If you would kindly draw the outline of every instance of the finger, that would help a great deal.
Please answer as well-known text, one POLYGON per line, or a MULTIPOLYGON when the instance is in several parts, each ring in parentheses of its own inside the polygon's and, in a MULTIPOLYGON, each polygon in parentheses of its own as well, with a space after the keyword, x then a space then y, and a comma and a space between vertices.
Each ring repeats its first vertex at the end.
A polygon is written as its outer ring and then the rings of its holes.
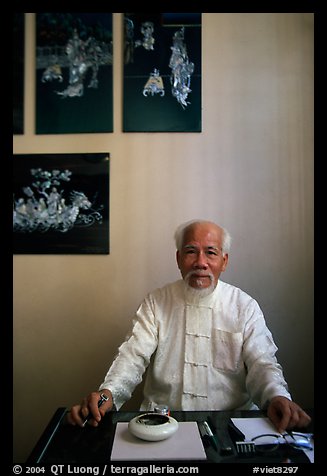
POLYGON ((290 422, 290 418, 289 415, 284 413, 275 426, 276 426, 277 429, 279 433, 283 433, 289 426, 290 422))
POLYGON ((276 428, 279 433, 281 433, 285 431, 289 424, 291 413, 289 409, 284 407, 282 412, 280 408, 272 407, 268 410, 268 415, 270 419, 276 428))
POLYGON ((79 413, 78 424, 83 427, 88 423, 94 418, 91 407, 94 396, 92 394, 89 396, 84 398, 80 407, 79 413))
POLYGON ((77 405, 73 406, 67 416, 67 419, 70 424, 74 425, 79 424, 77 425, 82 426, 83 422, 81 416, 81 405, 77 405))
POLYGON ((67 413, 66 417, 66 421, 71 425, 75 426, 76 424, 76 423, 73 418, 71 414, 71 411, 67 413))
POLYGON ((312 420, 312 418, 304 411, 302 411, 299 425, 302 427, 308 426, 312 420))
POLYGON ((92 392, 89 397, 88 400, 88 405, 91 415, 96 422, 99 422, 101 419, 101 414, 98 407, 99 401, 101 397, 99 392, 92 392))
POLYGON ((93 416, 88 416, 83 422, 83 427, 85 427, 87 425, 95 427, 98 426, 98 420, 97 422, 93 416))
POLYGON ((289 426, 290 428, 299 427, 304 427, 308 425, 311 421, 311 417, 303 410, 300 408, 292 412, 292 416, 290 420, 289 426))
POLYGON ((88 407, 87 403, 83 403, 83 404, 80 408, 80 412, 79 412, 82 419, 85 420, 88 416, 90 412, 89 405, 88 407))
POLYGON ((298 426, 300 419, 299 412, 297 411, 292 411, 287 428, 288 429, 292 429, 297 426, 298 426))
POLYGON ((112 410, 113 404, 112 400, 109 399, 109 400, 103 403, 99 409, 99 411, 102 417, 109 411, 112 410))

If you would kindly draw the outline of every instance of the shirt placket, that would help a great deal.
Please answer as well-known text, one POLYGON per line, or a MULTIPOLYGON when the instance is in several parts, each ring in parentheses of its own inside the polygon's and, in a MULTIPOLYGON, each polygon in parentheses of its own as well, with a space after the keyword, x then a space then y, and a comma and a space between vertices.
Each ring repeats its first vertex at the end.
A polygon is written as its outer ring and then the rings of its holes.
POLYGON ((206 406, 208 397, 208 367, 210 360, 210 342, 212 314, 212 309, 207 307, 189 305, 185 307, 186 319, 185 346, 185 352, 183 388, 182 407, 184 409, 196 410, 206 406))

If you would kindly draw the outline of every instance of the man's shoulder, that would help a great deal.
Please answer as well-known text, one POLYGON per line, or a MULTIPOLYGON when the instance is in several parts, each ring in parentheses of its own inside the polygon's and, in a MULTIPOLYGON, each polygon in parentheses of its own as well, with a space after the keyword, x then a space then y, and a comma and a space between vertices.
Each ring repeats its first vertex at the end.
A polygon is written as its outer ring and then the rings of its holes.
POLYGON ((222 296, 227 298, 240 300, 249 302, 251 301, 255 302, 255 299, 249 294, 238 286, 219 280, 219 284, 218 289, 222 296))
POLYGON ((178 280, 171 282, 169 282, 160 287, 157 288, 152 291, 151 294, 158 293, 163 293, 170 292, 181 289, 181 288, 183 285, 183 281, 182 279, 178 279, 178 280))
POLYGON ((179 295, 182 289, 183 285, 183 281, 184 280, 180 279, 173 282, 170 282, 149 292, 148 296, 153 298, 155 299, 166 298, 170 296, 179 295))

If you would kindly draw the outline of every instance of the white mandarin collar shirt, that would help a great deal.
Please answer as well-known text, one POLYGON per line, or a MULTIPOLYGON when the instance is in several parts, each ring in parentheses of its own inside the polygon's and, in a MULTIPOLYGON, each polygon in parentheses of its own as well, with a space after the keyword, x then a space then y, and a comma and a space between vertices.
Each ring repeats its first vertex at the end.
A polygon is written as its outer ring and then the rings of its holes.
POLYGON ((107 373, 100 389, 106 388, 111 390, 116 408, 119 409, 130 397, 136 386, 141 382, 145 371, 144 399, 140 410, 151 410, 155 404, 167 404, 171 410, 225 410, 263 408, 273 396, 280 395, 290 398, 283 372, 275 356, 277 349, 258 303, 246 293, 235 286, 219 281, 214 291, 208 296, 200 299, 188 290, 183 280, 178 280, 150 293, 137 310, 130 333, 119 348, 118 353, 107 373))

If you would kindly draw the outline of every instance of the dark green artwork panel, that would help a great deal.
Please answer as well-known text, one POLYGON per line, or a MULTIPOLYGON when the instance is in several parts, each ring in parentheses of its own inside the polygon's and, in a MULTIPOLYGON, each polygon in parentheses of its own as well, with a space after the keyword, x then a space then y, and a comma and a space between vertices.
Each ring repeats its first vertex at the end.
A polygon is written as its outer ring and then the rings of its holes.
POLYGON ((112 13, 37 13, 36 20, 36 121, 36 134, 92 133, 113 132, 113 89, 112 66, 113 56, 112 19, 112 13))
POLYGON ((24 13, 14 13, 13 16, 13 134, 24 134, 24 45, 25 17, 24 13))
POLYGON ((201 132, 201 13, 124 13, 124 45, 123 132, 201 132))
POLYGON ((110 153, 69 153, 67 154, 17 154, 13 156, 13 253, 18 254, 109 254, 109 169, 110 153))

